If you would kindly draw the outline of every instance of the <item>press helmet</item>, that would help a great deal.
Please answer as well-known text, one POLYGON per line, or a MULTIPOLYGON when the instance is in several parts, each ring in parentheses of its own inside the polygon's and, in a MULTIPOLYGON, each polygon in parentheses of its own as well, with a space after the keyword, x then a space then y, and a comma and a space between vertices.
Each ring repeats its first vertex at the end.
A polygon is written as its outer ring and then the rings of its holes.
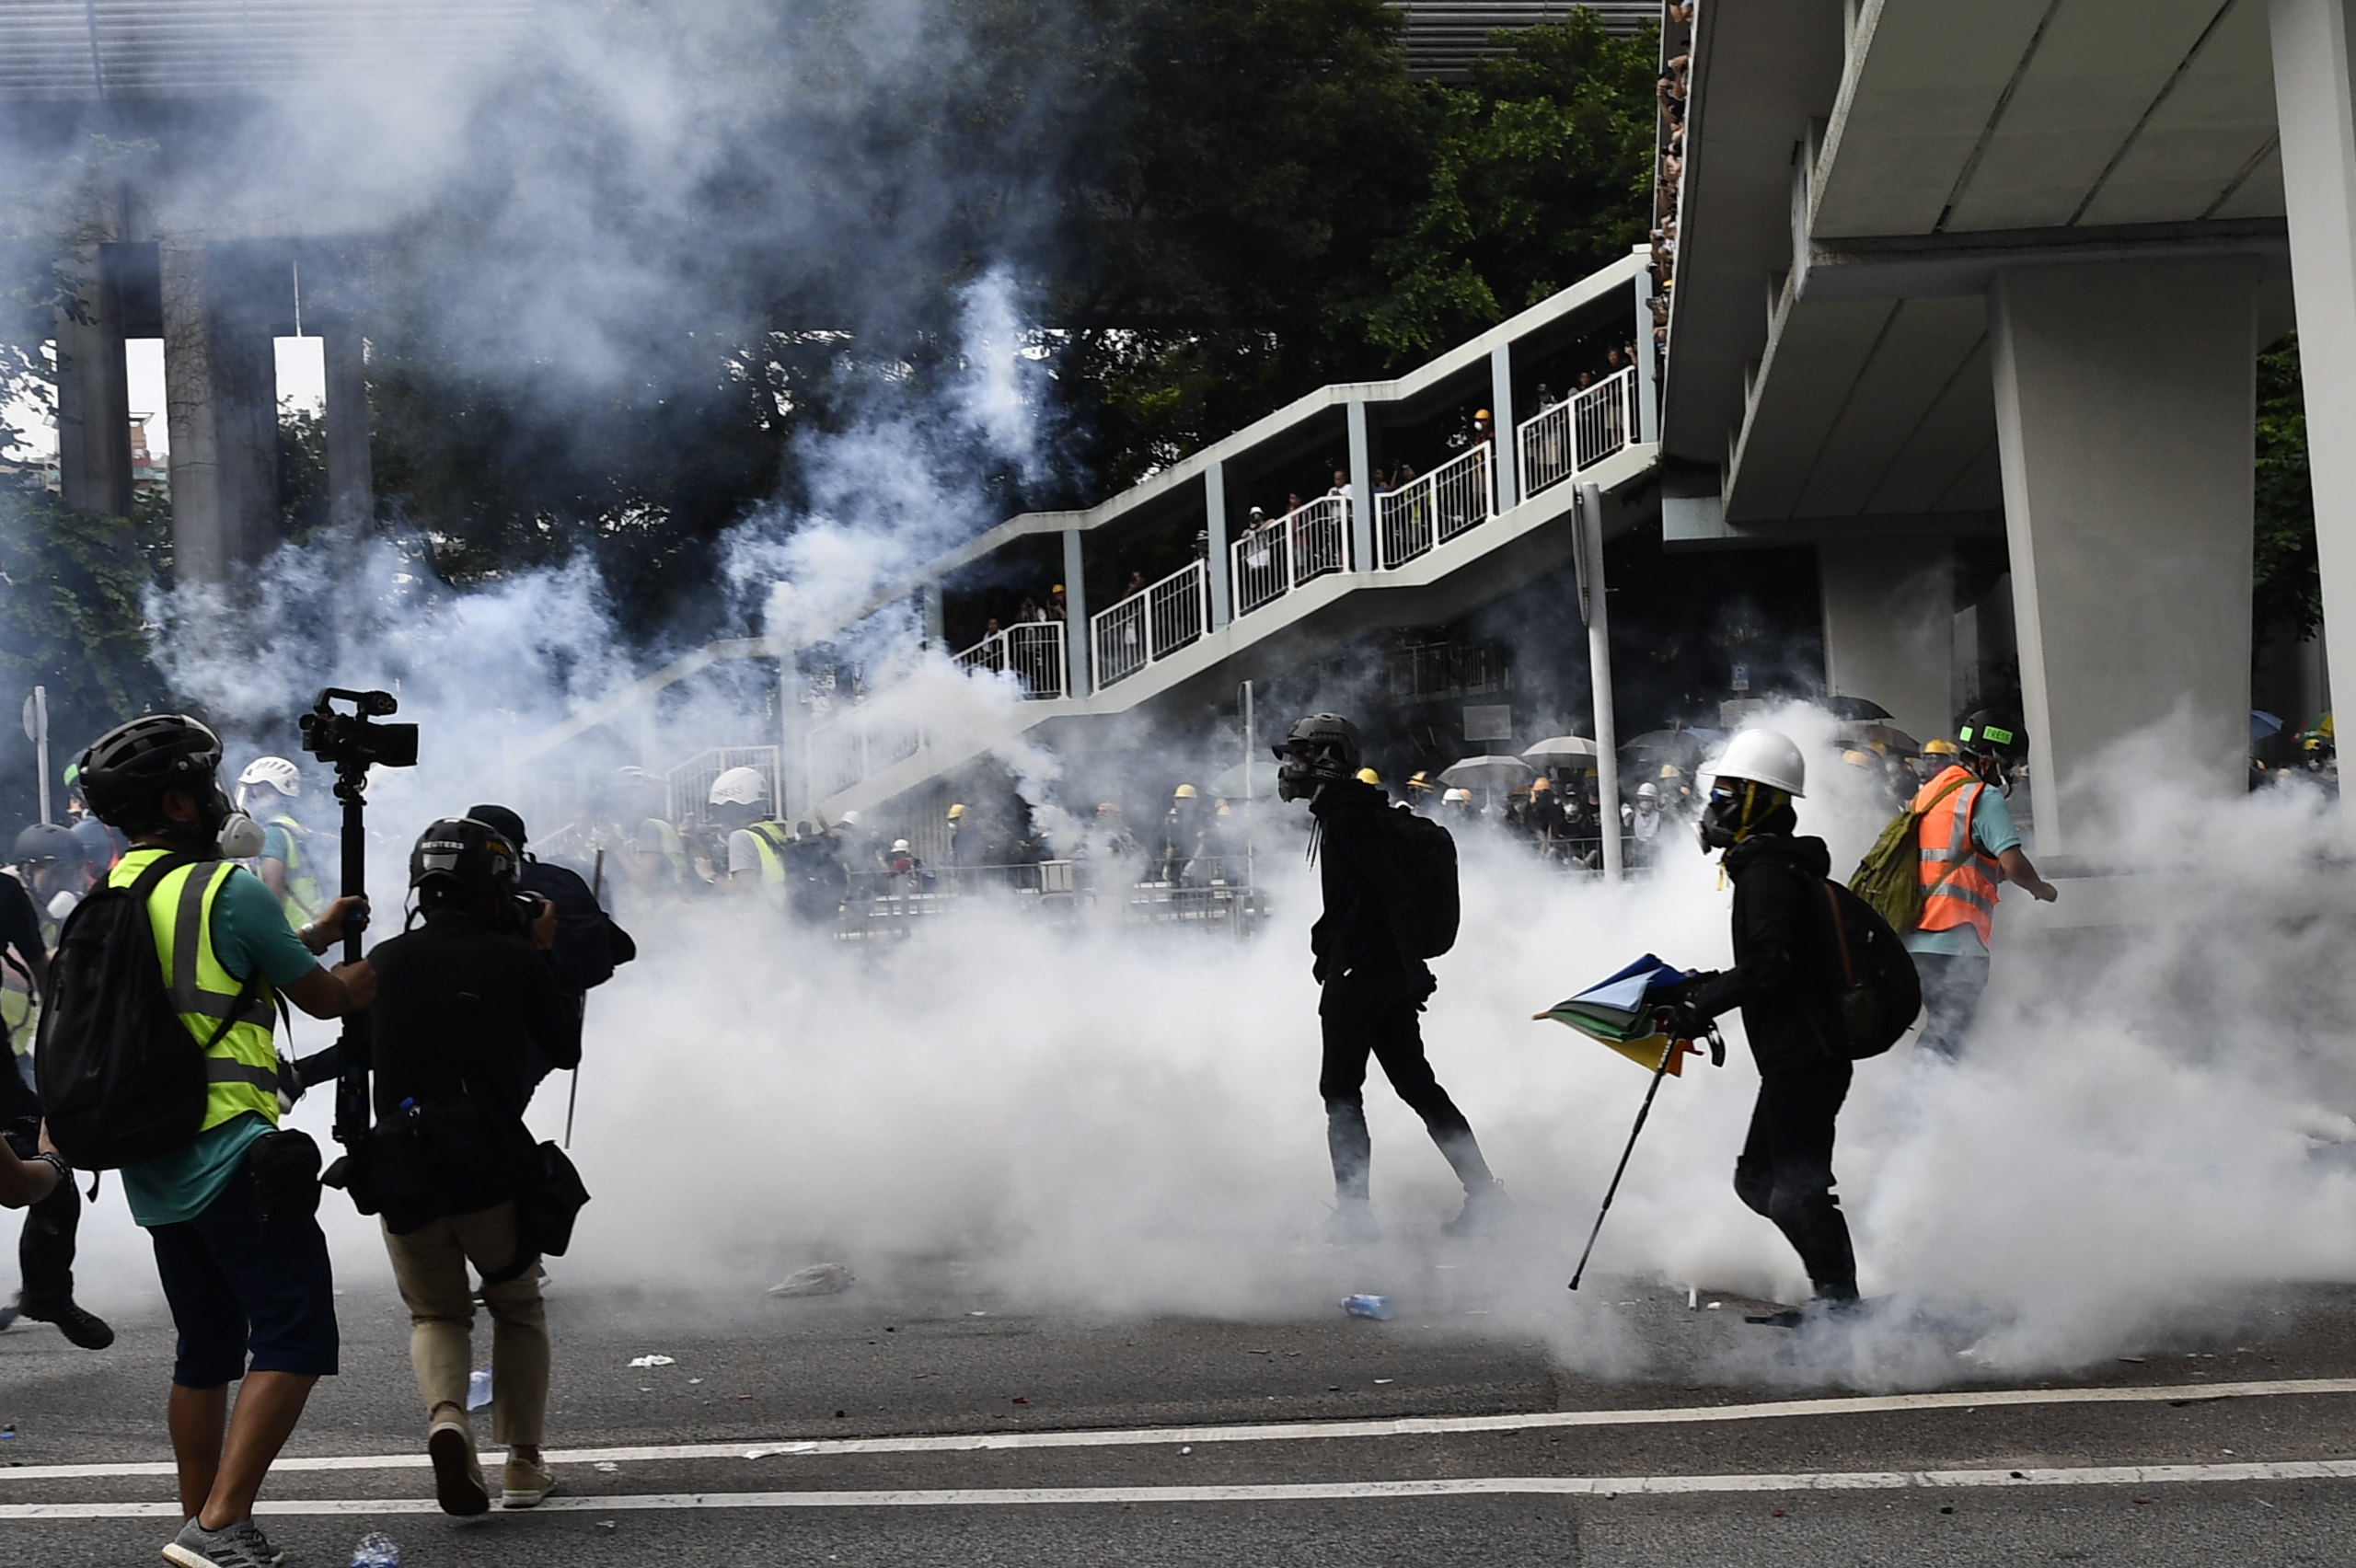
POLYGON ((247 766, 237 779, 240 788, 260 784, 267 786, 282 795, 291 798, 300 797, 301 775, 298 766, 284 757, 271 755, 257 758, 247 766))
POLYGON ((427 827, 415 843, 410 859, 410 887, 423 890, 435 883, 485 898, 514 891, 519 852, 507 837, 487 823, 464 817, 437 820, 427 827))
POLYGON ((1958 738, 1962 754, 1976 757, 1994 757, 2012 767, 2027 761, 2029 752, 2028 735, 2015 717, 1987 709, 1980 709, 1969 716, 1958 728, 1958 738))
POLYGON ((1302 718, 1292 725, 1285 740, 1271 748, 1283 766, 1278 770, 1278 796, 1285 801, 1310 800, 1323 786, 1350 779, 1364 764, 1362 738, 1355 725, 1338 714, 1322 713, 1302 718))
MULTIPOLYGON (((182 789, 201 798, 221 796, 216 778, 223 752, 218 736, 200 721, 181 714, 148 714, 109 731, 81 755, 75 782, 91 812, 107 824, 130 831, 146 831, 157 824, 159 800, 168 790, 182 789)), ((207 837, 229 813, 226 799, 219 797, 207 837)))
POLYGON ((768 792, 767 781, 756 768, 740 766, 724 770, 714 778, 709 796, 709 803, 715 805, 732 804, 757 806, 767 799, 768 792))

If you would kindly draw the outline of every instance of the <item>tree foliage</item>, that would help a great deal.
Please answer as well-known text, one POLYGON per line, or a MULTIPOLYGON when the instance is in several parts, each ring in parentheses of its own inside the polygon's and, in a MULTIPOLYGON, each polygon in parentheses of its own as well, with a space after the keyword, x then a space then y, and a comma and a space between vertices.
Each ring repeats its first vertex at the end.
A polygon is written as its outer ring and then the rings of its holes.
POLYGON ((2260 355, 2258 361, 2254 541, 2254 628, 2258 640, 2284 632, 2304 640, 2315 635, 2323 613, 2298 346, 2295 332, 2260 355))

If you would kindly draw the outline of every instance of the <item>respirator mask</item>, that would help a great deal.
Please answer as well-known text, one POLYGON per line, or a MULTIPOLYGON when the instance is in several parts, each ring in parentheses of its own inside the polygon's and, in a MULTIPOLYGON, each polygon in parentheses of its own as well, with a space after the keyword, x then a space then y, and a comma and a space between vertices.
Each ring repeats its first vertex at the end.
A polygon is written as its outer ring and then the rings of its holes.
POLYGON ((230 859, 249 859, 260 855, 265 843, 265 832, 261 825, 241 811, 232 811, 222 822, 217 831, 216 841, 221 857, 230 859))
POLYGON ((1277 773, 1277 791, 1279 799, 1288 802, 1312 800, 1320 790, 1348 776, 1333 748, 1295 743, 1274 748, 1280 764, 1277 773))
POLYGON ((1694 824, 1698 839, 1705 851, 1728 849, 1738 844, 1788 800, 1786 793, 1750 780, 1727 780, 1714 784, 1703 810, 1694 824))

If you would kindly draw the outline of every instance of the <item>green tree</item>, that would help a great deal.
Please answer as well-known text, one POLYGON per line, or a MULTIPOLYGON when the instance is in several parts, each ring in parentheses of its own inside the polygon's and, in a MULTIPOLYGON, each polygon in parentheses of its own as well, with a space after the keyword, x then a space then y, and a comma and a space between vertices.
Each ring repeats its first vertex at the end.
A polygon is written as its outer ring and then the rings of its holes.
POLYGON ((2254 628, 2258 641, 2286 632, 2302 640, 2311 638, 2322 621, 2322 602, 2298 346, 2295 332, 2259 355, 2258 364, 2253 559, 2254 628))
POLYGON ((169 527, 68 509, 52 497, 0 491, 0 690, 13 700, 39 684, 48 688, 52 733, 60 746, 76 745, 166 698, 168 689, 151 659, 146 597, 169 571, 169 527))

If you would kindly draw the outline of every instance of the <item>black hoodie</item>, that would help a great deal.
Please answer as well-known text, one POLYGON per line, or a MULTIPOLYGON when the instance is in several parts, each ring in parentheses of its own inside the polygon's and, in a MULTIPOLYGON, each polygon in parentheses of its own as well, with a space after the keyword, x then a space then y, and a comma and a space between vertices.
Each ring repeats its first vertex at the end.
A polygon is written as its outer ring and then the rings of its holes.
POLYGON ((1756 1064, 1762 1074, 1818 1065, 1832 1057, 1826 1032, 1812 1020, 1838 1016, 1830 972, 1822 961, 1821 935, 1828 917, 1819 889, 1831 868, 1828 847, 1819 837, 1756 834, 1729 849, 1723 861, 1735 884, 1731 920, 1735 967, 1701 982, 1692 994, 1693 1005, 1711 1018, 1738 1006, 1756 1064))
POLYGON ((1436 986, 1428 967, 1416 953, 1414 883, 1399 858, 1390 814, 1394 809, 1382 790, 1352 778, 1323 785, 1312 802, 1324 911, 1311 931, 1315 977, 1329 988, 1340 981, 1384 999, 1420 1004, 1436 986))

